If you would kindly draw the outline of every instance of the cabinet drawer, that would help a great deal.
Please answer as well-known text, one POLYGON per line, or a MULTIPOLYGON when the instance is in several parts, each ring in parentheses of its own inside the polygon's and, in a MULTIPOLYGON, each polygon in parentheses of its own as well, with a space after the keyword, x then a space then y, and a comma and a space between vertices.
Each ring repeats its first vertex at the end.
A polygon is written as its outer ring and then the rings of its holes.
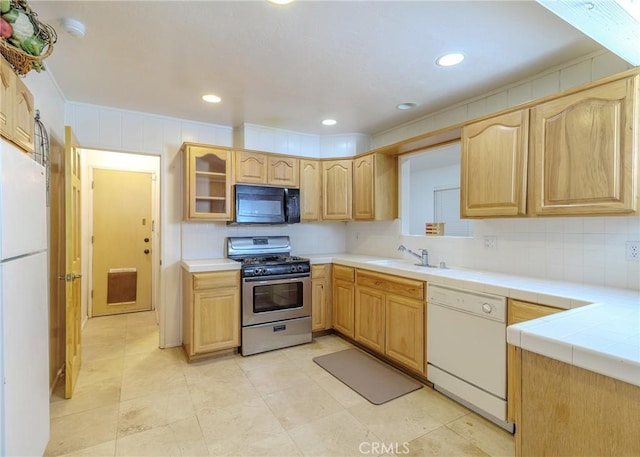
POLYGON ((355 278, 355 268, 338 265, 333 265, 333 278, 347 281, 353 283, 355 278))
POLYGON ((240 287, 240 271, 235 271, 230 271, 193 274, 193 289, 195 290, 212 289, 228 287, 240 287))
POLYGON ((362 270, 357 270, 357 285, 381 290, 385 292, 410 298, 418 299, 423 301, 425 296, 424 291, 424 282, 420 281, 391 275, 380 274, 373 272, 362 270))
POLYGON ((564 311, 564 309, 530 303, 516 300, 510 299, 508 305, 508 325, 514 324, 538 318, 559 312, 564 311))
POLYGON ((311 268, 311 275, 312 279, 320 279, 325 278, 327 277, 329 272, 330 272, 330 264, 321 264, 319 265, 312 265, 311 268))

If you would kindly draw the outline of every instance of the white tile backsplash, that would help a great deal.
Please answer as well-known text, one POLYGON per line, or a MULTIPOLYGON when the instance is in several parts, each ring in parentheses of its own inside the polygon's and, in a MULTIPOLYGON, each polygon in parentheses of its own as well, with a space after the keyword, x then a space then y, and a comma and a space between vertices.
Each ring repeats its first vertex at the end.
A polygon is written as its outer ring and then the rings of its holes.
POLYGON ((216 259, 226 257, 226 238, 232 236, 280 236, 285 235, 290 237, 293 254, 302 255, 340 253, 345 252, 346 224, 342 222, 312 223, 304 223, 276 226, 235 226, 224 223, 183 222, 181 239, 182 249, 182 258, 187 260, 216 259))
POLYGON ((444 260, 449 266, 518 274, 540 278, 635 289, 639 288, 639 263, 625 261, 625 242, 634 238, 640 220, 639 216, 605 218, 551 218, 487 219, 474 221, 474 236, 470 238, 411 236, 402 236, 400 221, 388 222, 352 222, 347 224, 346 240, 348 253, 402 258, 396 247, 402 243, 413 249, 425 248, 429 250, 431 263, 436 264, 444 260), (497 240, 497 250, 484 249, 483 240, 485 235, 495 236, 497 240), (634 231, 629 234, 628 227, 634 227, 634 231), (593 233, 599 227, 600 233, 593 233), (589 233, 584 233, 588 227, 589 233), (591 224, 592 219, 597 223, 591 224))

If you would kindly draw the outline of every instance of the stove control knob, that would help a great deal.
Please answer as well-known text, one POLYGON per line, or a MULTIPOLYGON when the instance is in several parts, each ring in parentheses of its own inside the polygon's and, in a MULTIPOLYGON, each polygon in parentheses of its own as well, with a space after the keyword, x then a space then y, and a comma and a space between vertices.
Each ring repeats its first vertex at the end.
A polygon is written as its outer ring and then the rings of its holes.
POLYGON ((295 265, 291 265, 290 270, 293 273, 297 272, 296 271, 296 267, 295 265))
POLYGON ((301 264, 297 266, 297 271, 299 272, 303 272, 304 270, 304 265, 301 264))

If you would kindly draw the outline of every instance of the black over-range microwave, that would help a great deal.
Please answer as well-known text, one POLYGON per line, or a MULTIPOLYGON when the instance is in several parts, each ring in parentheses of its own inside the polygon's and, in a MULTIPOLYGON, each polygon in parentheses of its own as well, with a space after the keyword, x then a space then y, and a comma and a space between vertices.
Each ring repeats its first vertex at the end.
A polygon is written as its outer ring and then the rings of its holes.
POLYGON ((288 224, 300 222, 300 200, 299 189, 238 184, 234 186, 235 204, 235 217, 233 223, 238 224, 288 224))

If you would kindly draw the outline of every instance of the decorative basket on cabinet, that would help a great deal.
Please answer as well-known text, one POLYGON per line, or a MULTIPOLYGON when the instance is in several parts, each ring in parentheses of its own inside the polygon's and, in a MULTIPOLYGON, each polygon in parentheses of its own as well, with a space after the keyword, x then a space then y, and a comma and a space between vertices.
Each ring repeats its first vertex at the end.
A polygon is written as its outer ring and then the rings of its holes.
POLYGON ((14 69, 18 75, 23 76, 32 70, 40 71, 44 70, 43 60, 53 53, 53 45, 57 40, 57 36, 53 27, 40 21, 25 0, 0 0, 0 12, 2 16, 0 20, 0 53, 14 69))

